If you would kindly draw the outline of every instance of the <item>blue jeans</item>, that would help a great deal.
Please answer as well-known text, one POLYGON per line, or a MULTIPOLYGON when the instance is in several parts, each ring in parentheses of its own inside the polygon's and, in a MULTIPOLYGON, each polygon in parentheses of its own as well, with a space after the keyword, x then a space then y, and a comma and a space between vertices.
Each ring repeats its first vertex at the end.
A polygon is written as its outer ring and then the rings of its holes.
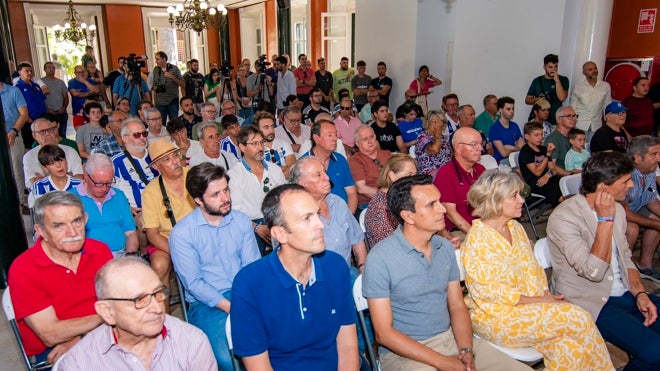
POLYGON ((201 329, 206 334, 209 339, 212 349, 220 370, 233 370, 232 360, 229 352, 225 330, 225 325, 228 314, 221 310, 215 307, 210 307, 202 302, 194 302, 189 305, 188 314, 189 323, 201 329))
POLYGON ((59 123, 59 127, 58 131, 59 135, 63 138, 66 138, 66 134, 68 123, 68 115, 65 111, 64 113, 60 114, 53 115, 58 123, 59 123))
MULTIPOLYGON (((643 371, 660 370, 660 322, 657 321, 648 327, 644 326, 644 317, 637 307, 634 297, 629 291, 620 297, 610 297, 601 310, 595 323, 604 339, 625 351, 632 356, 632 360, 625 367, 624 371, 643 371)), ((654 295, 648 295, 656 307, 660 307, 660 298, 654 295)))
POLYGON ((241 108, 238 113, 238 115, 244 119, 244 120, 241 126, 242 127, 248 126, 252 124, 252 120, 254 115, 254 112, 252 108, 241 108))
POLYGON ((156 105, 156 109, 161 113, 163 126, 166 126, 167 122, 173 119, 178 117, 179 105, 178 100, 174 100, 166 105, 156 105))

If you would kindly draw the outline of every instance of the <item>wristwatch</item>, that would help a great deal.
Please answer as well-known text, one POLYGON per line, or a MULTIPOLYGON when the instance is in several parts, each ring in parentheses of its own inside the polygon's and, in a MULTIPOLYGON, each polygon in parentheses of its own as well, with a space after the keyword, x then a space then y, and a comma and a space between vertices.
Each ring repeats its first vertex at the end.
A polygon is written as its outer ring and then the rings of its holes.
POLYGON ((13 132, 14 132, 16 136, 18 136, 20 132, 19 130, 14 127, 13 127, 9 130, 13 132))
POLYGON ((474 353, 472 348, 470 347, 464 347, 466 348, 461 348, 459 352, 459 355, 462 355, 467 353, 471 353, 473 356, 474 358, 474 353))

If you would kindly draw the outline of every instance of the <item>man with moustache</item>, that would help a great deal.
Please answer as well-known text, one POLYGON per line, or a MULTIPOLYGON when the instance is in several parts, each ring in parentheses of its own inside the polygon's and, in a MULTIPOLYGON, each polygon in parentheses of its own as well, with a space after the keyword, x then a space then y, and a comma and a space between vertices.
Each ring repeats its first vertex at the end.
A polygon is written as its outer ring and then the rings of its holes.
POLYGON ((286 183, 286 179, 279 166, 264 161, 264 141, 263 136, 259 130, 253 126, 246 126, 240 130, 238 137, 239 149, 244 155, 240 162, 233 165, 228 172, 234 207, 238 210, 248 215, 252 221, 252 226, 261 254, 265 255, 267 246, 271 242, 269 229, 264 223, 264 217, 261 211, 261 204, 266 194, 276 186, 286 183))
MULTIPOLYGON (((169 243, 168 239, 174 224, 190 213, 196 206, 192 198, 185 187, 186 175, 189 169, 182 166, 181 156, 177 147, 167 140, 161 139, 149 146, 149 155, 153 160, 150 166, 160 173, 159 178, 147 185, 142 194, 143 204, 143 226, 150 244, 147 249, 152 268, 156 271, 163 285, 169 287, 171 264, 169 243), (164 196, 167 196, 169 203, 164 203, 164 196)), ((165 306, 169 311, 169 302, 165 306)))
POLYGON ((232 289, 231 321, 233 329, 241 329, 232 333, 235 353, 241 357, 248 371, 273 369, 280 370, 357 370, 359 366, 355 313, 348 267, 342 257, 331 251, 325 251, 324 228, 319 205, 303 187, 297 184, 285 184, 274 189, 265 197, 262 208, 266 223, 281 246, 276 251, 244 268, 236 275, 232 289))
POLYGON ((116 370, 136 368, 138 361, 145 370, 170 370, 176 365, 185 370, 216 371, 217 367, 208 339, 199 329, 165 313, 163 302, 169 299, 169 290, 161 285, 156 274, 143 260, 136 257, 125 257, 108 262, 98 273, 95 280, 96 292, 99 299, 95 304, 95 310, 104 322, 69 351, 60 364, 60 368, 66 370, 88 370, 93 369, 116 370))
POLYGON ((192 137, 192 129, 196 123, 202 122, 202 118, 195 113, 195 106, 193 98, 188 96, 185 96, 180 99, 180 107, 182 114, 178 118, 183 121, 187 131, 187 135, 190 140, 192 137))
POLYGON ((172 230, 169 240, 173 265, 185 288, 185 300, 189 303, 188 318, 190 323, 198 327, 208 336, 220 370, 232 370, 232 362, 227 345, 225 333, 225 324, 231 305, 231 290, 233 279, 240 269, 260 258, 250 218, 238 210, 233 210, 229 185, 229 178, 225 169, 210 163, 203 163, 190 169, 186 179, 186 188, 198 207, 189 214, 180 220, 172 230))
POLYGON ((85 237, 86 216, 82 202, 72 193, 61 191, 54 191, 38 199, 34 206, 35 228, 39 235, 34 246, 23 253, 14 261, 9 270, 8 283, 15 314, 25 350, 28 356, 35 356, 37 362, 46 361, 53 363, 79 341, 81 337, 101 324, 102 320, 94 311, 96 296, 94 289, 94 277, 101 266, 113 258, 106 244, 85 237))
POLYGON ((256 125, 262 134, 265 142, 264 145, 264 160, 269 163, 277 164, 281 168, 284 175, 288 178, 289 168, 295 163, 296 158, 292 148, 287 142, 275 137, 275 118, 271 113, 264 111, 258 111, 253 118, 253 124, 256 125))

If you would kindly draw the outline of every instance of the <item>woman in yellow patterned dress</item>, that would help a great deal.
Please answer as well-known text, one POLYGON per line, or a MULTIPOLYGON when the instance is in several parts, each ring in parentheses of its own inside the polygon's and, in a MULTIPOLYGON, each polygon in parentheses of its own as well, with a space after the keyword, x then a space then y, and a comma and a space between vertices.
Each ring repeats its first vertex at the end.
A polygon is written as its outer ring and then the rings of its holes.
POLYGON ((554 295, 549 292, 545 273, 535 259, 530 242, 523 228, 514 218, 520 217, 524 200, 519 193, 523 185, 518 175, 491 170, 484 173, 468 192, 468 202, 475 208, 474 214, 482 218, 474 220, 461 250, 461 258, 466 274, 466 282, 469 292, 466 301, 472 319, 474 332, 485 339, 499 345, 514 347, 531 346, 544 356, 546 370, 614 370, 609 354, 602 338, 589 314, 578 307, 567 302, 562 295, 554 295))

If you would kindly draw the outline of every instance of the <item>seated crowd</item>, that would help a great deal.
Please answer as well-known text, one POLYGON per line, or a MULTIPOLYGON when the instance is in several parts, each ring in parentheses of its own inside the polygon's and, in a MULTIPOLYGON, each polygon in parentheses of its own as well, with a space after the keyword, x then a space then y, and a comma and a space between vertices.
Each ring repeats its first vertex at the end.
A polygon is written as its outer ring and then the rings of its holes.
MULTIPOLYGON (((542 355, 547 370, 613 370, 605 340, 631 355, 626 370, 660 370, 660 325, 656 320, 660 299, 645 291, 641 278, 660 281, 653 259, 660 241, 660 202, 657 189, 660 140, 630 112, 645 104, 612 101, 592 61, 584 64, 585 81, 575 88, 567 106, 569 80, 557 74, 557 55, 544 57, 544 74, 533 80, 524 102, 531 106, 530 121, 521 127, 514 122, 515 100, 486 94, 481 114, 454 94, 443 96, 441 109, 429 109, 426 96, 442 82, 423 65, 405 93, 405 102, 394 111, 389 104, 392 85, 385 62, 377 65, 378 76, 371 79, 362 60, 354 71, 343 57, 339 70, 327 72, 322 57, 316 72, 303 53, 294 69, 287 55, 273 57, 272 69, 245 59, 234 77, 222 80, 216 65, 205 78, 194 59, 185 75, 171 70, 164 52, 156 56, 176 91, 169 105, 159 104, 163 91, 149 89, 155 77, 141 81, 149 94, 143 102, 126 90, 123 71, 111 86, 113 111, 103 116, 103 105, 72 92, 83 124, 77 127, 75 142, 62 137, 57 117, 45 115, 30 122, 35 145, 22 156, 22 176, 34 222, 36 243, 10 266, 8 283, 26 354, 53 363, 62 357, 61 369, 126 368, 138 361, 147 369, 232 370, 233 363, 224 328, 230 320, 234 350, 247 370, 358 369, 365 365, 366 336, 376 339, 382 370, 531 370, 492 346, 532 347, 542 355), (533 245, 519 221, 528 192, 543 195, 552 212, 547 223, 547 242, 554 270, 550 284, 533 254, 533 245), (369 303, 370 319, 365 325, 356 321, 352 287, 359 274, 363 277, 362 293, 369 303), (170 282, 181 280, 180 298, 188 304, 186 323, 170 315, 170 282), (575 174, 582 179, 579 194, 563 197, 559 178, 575 174), (631 259, 639 238, 642 251, 638 263, 631 259), (499 166, 485 165, 487 157, 499 166)), ((645 97, 649 80, 634 81, 633 98, 645 97)), ((82 79, 79 90, 91 83, 82 79)))

